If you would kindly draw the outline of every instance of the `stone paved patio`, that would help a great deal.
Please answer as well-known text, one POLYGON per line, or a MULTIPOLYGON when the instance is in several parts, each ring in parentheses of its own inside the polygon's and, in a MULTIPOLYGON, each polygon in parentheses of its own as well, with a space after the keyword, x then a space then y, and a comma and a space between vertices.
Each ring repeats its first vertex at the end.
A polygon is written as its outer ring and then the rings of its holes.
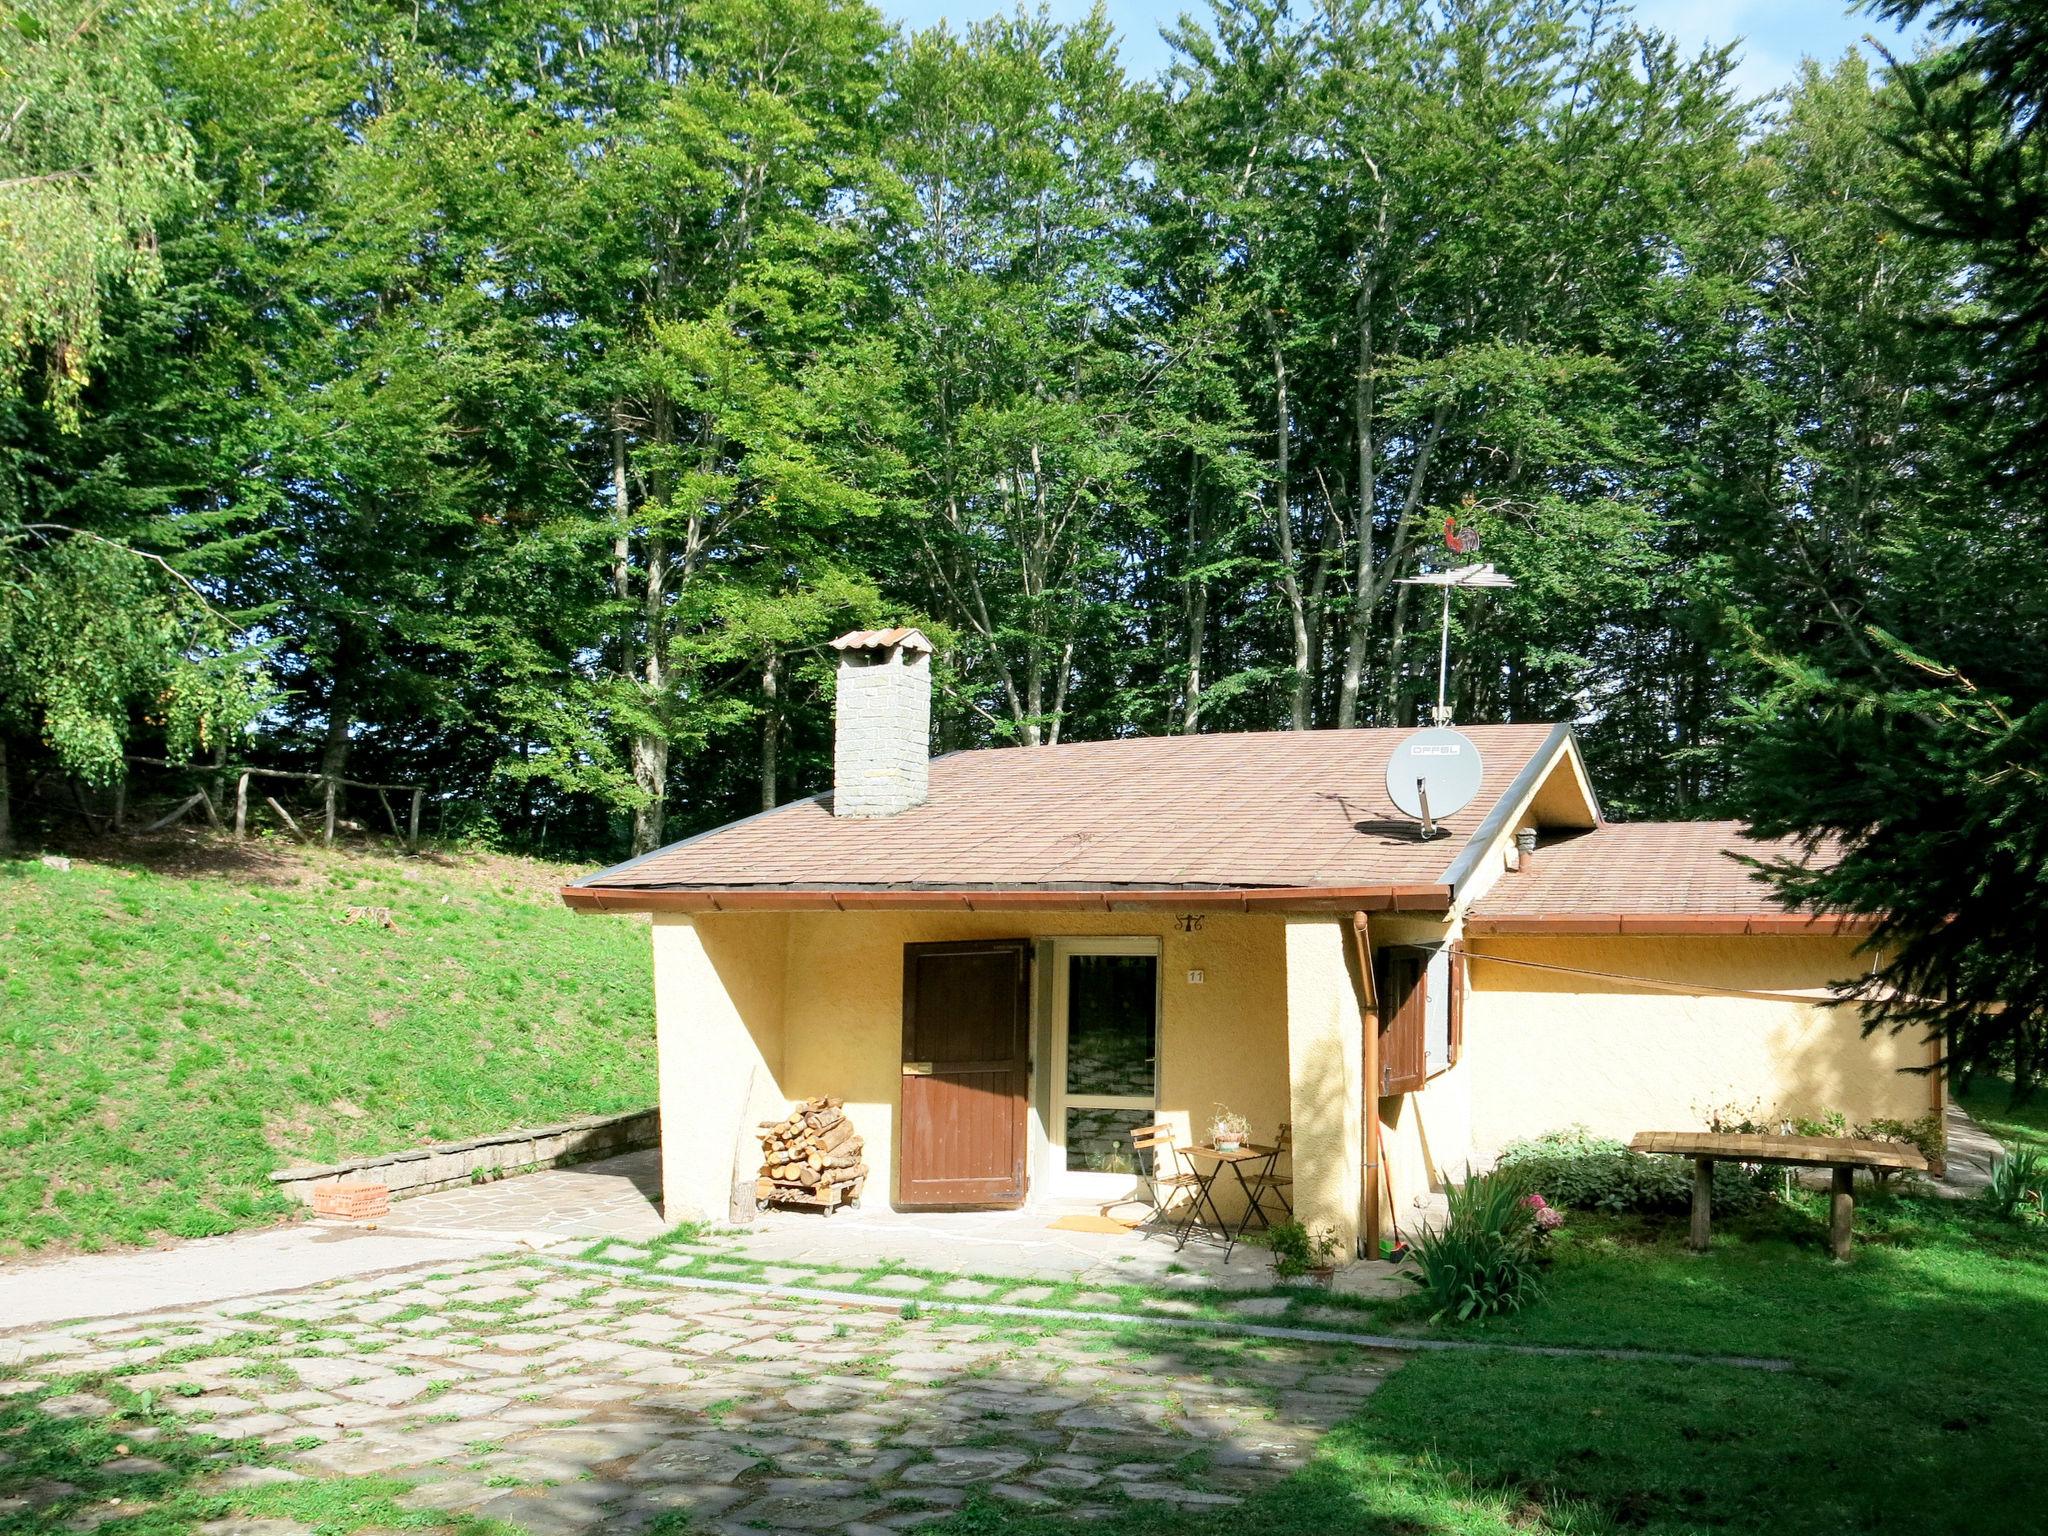
MULTIPOLYGON (((951 1314, 904 1318, 885 1311, 650 1286, 526 1259, 442 1266, 175 1312, 14 1335, 28 1373, 3 1386, 9 1395, 37 1390, 38 1378, 115 1373, 128 1390, 150 1392, 189 1429, 274 1448, 273 1469, 225 1468, 210 1484, 224 1491, 328 1474, 393 1474, 415 1485, 399 1499, 408 1510, 505 1519, 539 1536, 637 1530, 674 1511, 688 1515, 692 1531, 879 1533, 916 1527, 978 1496, 1080 1520, 1132 1505, 1157 1509, 1164 1527, 1180 1512, 1227 1508, 1300 1466, 1325 1428, 1356 1411, 1394 1361, 1354 1347, 1152 1334, 1136 1348, 1089 1329, 1051 1329, 951 1314), (211 1345, 207 1357, 159 1366, 161 1355, 211 1345)), ((46 1414, 113 1415, 104 1381, 38 1406, 46 1414)), ((300 1536, 292 1521, 228 1519, 198 1527, 215 1535, 300 1536)), ((137 1423, 120 1434, 146 1446, 152 1430, 137 1423)))
MULTIPOLYGON (((863 1269, 887 1262, 938 1272, 1023 1277, 1058 1282, 1250 1289, 1273 1284, 1270 1256, 1257 1246, 1241 1246, 1226 1260, 1220 1243, 1199 1238, 1176 1250, 1171 1232, 1155 1228, 1109 1232, 1067 1231, 1054 1225, 1061 1217, 1098 1215, 1098 1206, 1083 1202, 1042 1202, 1018 1211, 900 1212, 872 1199, 862 1208, 824 1217, 815 1212, 767 1210, 742 1227, 715 1229, 703 1241, 759 1262, 863 1269)), ((387 1227, 512 1240, 540 1247, 603 1236, 642 1240, 668 1230, 659 1210, 659 1152, 649 1151, 396 1202, 387 1227)), ((1405 1294, 1410 1288, 1382 1265, 1364 1265, 1345 1272, 1340 1289, 1366 1294, 1405 1294)))
POLYGON ((579 1165, 536 1172, 395 1202, 387 1225, 444 1232, 477 1233, 542 1244, 568 1239, 607 1236, 646 1238, 668 1230, 660 1211, 660 1154, 656 1148, 579 1165))

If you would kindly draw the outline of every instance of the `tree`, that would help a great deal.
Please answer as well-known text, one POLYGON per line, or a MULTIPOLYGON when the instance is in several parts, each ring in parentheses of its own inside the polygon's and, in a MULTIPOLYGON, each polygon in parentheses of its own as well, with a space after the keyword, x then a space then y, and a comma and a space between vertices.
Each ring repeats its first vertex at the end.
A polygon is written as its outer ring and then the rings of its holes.
POLYGON ((202 566, 209 528, 164 519, 164 498, 134 481, 131 458, 148 456, 147 444, 108 440, 88 410, 118 393, 121 384, 101 377, 127 338, 108 334, 110 320, 146 312, 162 282, 157 229, 191 209, 196 193, 191 135, 168 108, 149 57, 168 27, 165 10, 34 0, 1 18, 9 39, 0 68, 0 323, 0 633, 0 847, 11 839, 9 734, 30 736, 67 772, 95 785, 118 781, 138 715, 177 752, 219 748, 237 734, 269 697, 248 638, 215 608, 182 564, 202 566))
POLYGON ((0 851, 12 846, 8 734, 15 731, 35 735, 63 770, 91 784, 110 784, 122 778, 133 713, 140 711, 176 757, 233 741, 269 699, 263 678, 240 636, 167 561, 59 523, 21 523, 0 513, 0 851))
POLYGON ((0 256, 0 400, 30 382, 61 424, 74 425, 76 404, 103 340, 102 306, 110 290, 123 286, 144 292, 158 279, 157 225, 193 191, 190 138, 165 104, 147 65, 147 49, 165 12, 152 2, 114 8, 86 0, 23 0, 0 14, 8 45, 0 54, 0 256))
POLYGON ((2048 995, 2048 782, 2041 757, 2048 731, 2048 585, 2037 557, 2048 525, 2038 474, 2041 426, 2048 421, 2048 261, 2040 235, 2048 208, 2048 141, 2040 133, 2048 41, 2010 6, 1968 3, 1942 7, 1937 21, 1963 32, 1949 52, 1896 68, 1885 139, 1895 180, 1876 189, 1900 262, 1934 266, 1942 285, 1870 319, 1871 329, 1914 327, 1919 357, 1883 356, 1865 387, 1882 397, 1893 380, 1915 376, 1935 406, 1883 466, 1904 493, 1855 471, 1866 455, 1855 429, 1876 419, 1861 401, 1830 413, 1840 435, 1833 490, 1808 513, 1810 542, 1843 550, 1826 557, 1804 627, 1752 626, 1769 686, 1748 716, 1742 803, 1764 833, 1791 834, 1836 856, 1811 868, 1776 860, 1767 872, 1789 902, 1815 911, 1877 914, 1870 971, 1841 990, 1865 1009, 1867 1029, 1918 1029, 1946 1042, 1950 1065, 2008 1064, 2021 1100, 2038 1084, 2048 995))
POLYGON ((904 197, 880 254, 903 371, 904 461, 917 471, 905 494, 933 607, 965 640, 964 666, 986 679, 964 702, 998 740, 1056 744, 1063 732, 1077 656, 1098 605, 1116 594, 1115 548, 1126 521, 1148 370, 1127 344, 1131 302, 1127 208, 1138 175, 1133 96, 1115 59, 1111 30, 1100 8, 1069 29, 1025 12, 974 25, 959 39, 943 28, 914 37, 895 60, 882 154, 904 197))

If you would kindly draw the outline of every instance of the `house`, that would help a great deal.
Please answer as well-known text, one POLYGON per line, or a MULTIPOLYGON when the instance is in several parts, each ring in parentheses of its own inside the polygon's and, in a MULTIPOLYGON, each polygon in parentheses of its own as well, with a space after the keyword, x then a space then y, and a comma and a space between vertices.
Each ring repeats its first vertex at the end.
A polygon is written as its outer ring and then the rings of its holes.
POLYGON ((1612 1135, 1699 1125, 1715 1108, 1916 1119, 1940 1090, 1918 1038, 1862 1034, 1854 1011, 1824 1007, 1827 984, 1857 972, 1862 924, 1786 914, 1734 856, 1757 850, 1732 823, 1607 823, 1572 730, 1543 724, 1464 727, 1481 758, 1478 793, 1427 836, 1387 800, 1388 757, 1409 732, 1371 729, 1139 738, 930 756, 930 644, 913 629, 840 638, 834 789, 666 847, 566 887, 572 908, 651 913, 666 1197, 670 1217, 718 1215, 755 1168, 752 1128, 808 1095, 841 1096, 866 1139, 869 1191, 902 1208, 1014 1207, 1035 1199, 1132 1193, 1131 1129, 1163 1119, 1197 1140, 1219 1103, 1248 1116, 1259 1138, 1291 1123, 1296 1210, 1359 1244, 1381 1217, 1489 1160, 1509 1140, 1577 1123, 1612 1135))

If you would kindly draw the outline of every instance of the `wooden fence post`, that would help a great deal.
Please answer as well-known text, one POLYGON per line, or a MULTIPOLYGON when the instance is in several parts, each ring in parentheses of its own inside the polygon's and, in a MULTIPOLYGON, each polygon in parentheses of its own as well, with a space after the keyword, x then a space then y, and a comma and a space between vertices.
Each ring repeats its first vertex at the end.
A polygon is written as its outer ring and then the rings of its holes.
POLYGON ((336 780, 329 775, 323 779, 325 789, 324 804, 324 844, 329 847, 333 843, 336 825, 336 811, 337 789, 336 780))
POLYGON ((238 777, 236 792, 234 824, 234 833, 238 841, 246 836, 248 792, 251 775, 249 770, 245 769, 238 777))
POLYGON ((407 847, 409 852, 416 852, 418 847, 423 796, 423 789, 415 788, 412 793, 408 825, 407 847))
POLYGON ((294 837, 303 842, 307 840, 303 831, 275 797, 266 797, 266 803, 288 829, 294 837))

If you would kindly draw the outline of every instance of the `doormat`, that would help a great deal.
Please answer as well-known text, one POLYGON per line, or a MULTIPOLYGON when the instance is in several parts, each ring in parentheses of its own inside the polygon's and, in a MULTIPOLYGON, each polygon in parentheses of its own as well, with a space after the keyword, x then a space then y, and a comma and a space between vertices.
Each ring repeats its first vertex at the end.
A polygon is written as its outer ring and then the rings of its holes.
POLYGON ((1049 1224, 1048 1230, 1071 1231, 1117 1234, 1133 1230, 1143 1224, 1138 1221, 1129 1221, 1098 1215, 1069 1215, 1058 1218, 1049 1224))

